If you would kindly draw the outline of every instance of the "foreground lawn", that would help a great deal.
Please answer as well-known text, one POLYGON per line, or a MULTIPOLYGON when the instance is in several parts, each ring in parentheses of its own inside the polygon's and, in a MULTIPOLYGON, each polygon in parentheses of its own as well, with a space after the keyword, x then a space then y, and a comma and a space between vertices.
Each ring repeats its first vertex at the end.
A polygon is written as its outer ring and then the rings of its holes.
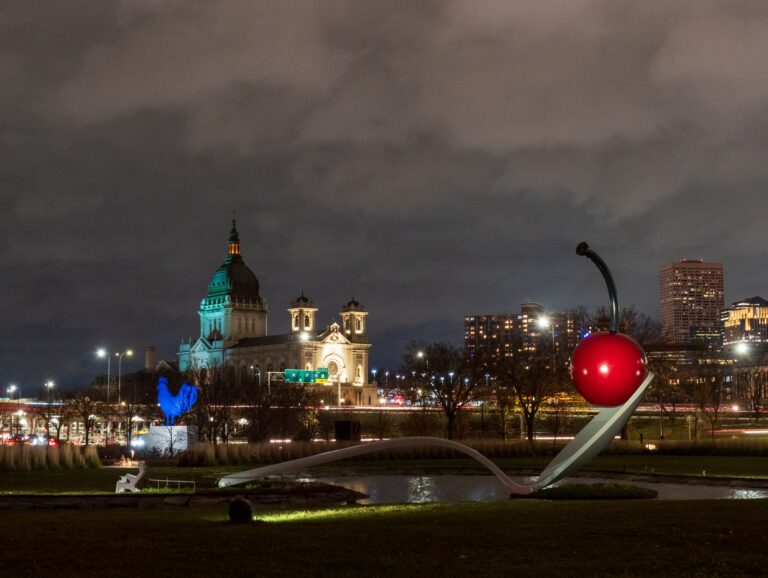
POLYGON ((671 502, 559 502, 512 500, 502 503, 381 507, 354 507, 303 512, 260 512, 261 523, 243 526, 228 524, 224 508, 202 507, 144 510, 2 511, 4 551, 0 566, 4 576, 245 576, 268 575, 299 576, 499 576, 503 575, 574 576, 726 576, 750 574, 763 575, 768 561, 768 501, 671 502), (42 542, 29 536, 47 537, 42 542))

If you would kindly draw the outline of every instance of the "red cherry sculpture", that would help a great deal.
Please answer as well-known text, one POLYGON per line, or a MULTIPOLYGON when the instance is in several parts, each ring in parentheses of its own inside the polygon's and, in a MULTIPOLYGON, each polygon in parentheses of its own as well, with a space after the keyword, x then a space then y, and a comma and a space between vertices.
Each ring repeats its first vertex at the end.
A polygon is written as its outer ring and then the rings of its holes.
POLYGON ((617 406, 626 402, 641 384, 647 373, 647 363, 645 355, 639 344, 628 336, 618 333, 619 319, 619 307, 615 284, 609 269, 604 260, 592 250, 586 242, 581 242, 576 249, 577 254, 588 258, 596 265, 603 277, 608 291, 610 304, 610 319, 609 332, 596 333, 582 340, 577 346, 572 357, 571 373, 575 386, 587 401, 598 406, 617 406))
POLYGON ((635 340, 621 333, 597 332, 583 339, 574 350, 571 365, 571 374, 576 388, 587 401, 594 405, 608 407, 621 405, 628 400, 641 384, 647 373, 647 360, 642 348, 635 340))

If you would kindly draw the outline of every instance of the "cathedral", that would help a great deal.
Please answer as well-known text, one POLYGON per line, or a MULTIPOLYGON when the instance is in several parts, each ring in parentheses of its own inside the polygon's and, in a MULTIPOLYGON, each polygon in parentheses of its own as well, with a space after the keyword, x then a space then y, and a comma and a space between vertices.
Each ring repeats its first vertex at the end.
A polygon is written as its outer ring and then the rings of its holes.
MULTIPOLYGON (((318 307, 302 293, 287 308, 291 330, 286 334, 268 335, 268 309, 266 301, 260 294, 260 285, 254 273, 246 266, 240 253, 239 233, 233 220, 225 260, 213 275, 199 309, 200 335, 194 342, 182 343, 178 352, 179 370, 185 371, 215 367, 227 367, 232 369, 237 380, 267 383, 268 374, 289 369, 317 370, 327 368, 328 382, 312 386, 319 392, 324 403, 330 405, 373 405, 378 403, 375 386, 368 384, 368 358, 371 345, 367 336, 367 313, 362 305, 353 298, 341 308, 340 321, 323 328, 316 328, 318 307)), ((274 373, 269 378, 274 381, 274 373)))

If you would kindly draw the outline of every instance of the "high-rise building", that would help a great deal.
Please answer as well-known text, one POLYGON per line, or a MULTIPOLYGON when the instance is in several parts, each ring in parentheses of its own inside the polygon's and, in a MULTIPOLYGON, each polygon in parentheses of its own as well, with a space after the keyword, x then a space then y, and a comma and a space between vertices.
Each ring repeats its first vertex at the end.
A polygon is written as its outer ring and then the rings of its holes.
POLYGON ((723 310, 721 319, 723 330, 723 345, 727 347, 741 342, 745 342, 756 345, 762 349, 768 347, 768 301, 756 296, 735 302, 728 308, 723 310))
POLYGON ((663 265, 660 270, 660 295, 662 336, 665 342, 671 344, 682 345, 705 341, 715 346, 720 337, 720 317, 724 307, 723 268, 722 263, 709 263, 702 260, 684 260, 663 265))
POLYGON ((572 351, 578 339, 573 316, 567 313, 546 312, 540 304, 528 301, 522 303, 520 313, 491 314, 466 316, 464 321, 465 329, 464 336, 465 354, 470 358, 482 357, 489 361, 494 361, 523 352, 532 353, 541 348, 546 348, 559 356, 563 353, 572 351))

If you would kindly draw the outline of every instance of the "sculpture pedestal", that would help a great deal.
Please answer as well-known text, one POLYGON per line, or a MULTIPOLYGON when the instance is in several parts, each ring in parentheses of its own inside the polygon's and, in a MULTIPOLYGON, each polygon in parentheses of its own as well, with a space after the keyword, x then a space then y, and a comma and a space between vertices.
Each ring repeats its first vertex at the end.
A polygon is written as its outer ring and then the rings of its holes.
POLYGON ((172 456, 187 449, 189 445, 197 441, 197 428, 194 426, 150 426, 149 433, 146 438, 146 450, 149 452, 172 456))

